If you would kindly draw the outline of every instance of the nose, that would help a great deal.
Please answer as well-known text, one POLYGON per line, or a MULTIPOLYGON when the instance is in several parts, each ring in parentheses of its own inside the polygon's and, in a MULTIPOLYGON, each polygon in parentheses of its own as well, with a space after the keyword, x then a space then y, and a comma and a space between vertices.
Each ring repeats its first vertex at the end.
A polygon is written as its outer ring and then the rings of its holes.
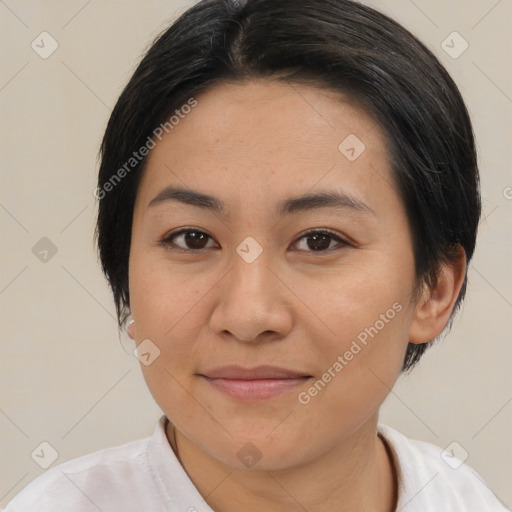
POLYGON ((220 337, 229 338, 248 343, 282 339, 291 331, 293 324, 293 318, 290 294, 277 276, 278 272, 264 252, 254 262, 248 263, 236 254, 233 258, 233 267, 217 288, 217 296, 214 309, 210 318, 210 328, 220 337))

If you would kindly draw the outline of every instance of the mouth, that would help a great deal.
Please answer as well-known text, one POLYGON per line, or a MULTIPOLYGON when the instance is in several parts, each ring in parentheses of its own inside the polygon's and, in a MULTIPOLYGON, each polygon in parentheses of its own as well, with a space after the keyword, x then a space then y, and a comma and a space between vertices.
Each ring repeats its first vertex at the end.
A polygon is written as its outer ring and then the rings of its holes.
POLYGON ((224 367, 213 369, 198 375, 214 389, 223 394, 239 400, 257 400, 275 397, 287 392, 293 391, 298 387, 314 377, 305 373, 271 366, 262 366, 255 368, 249 369, 236 366, 224 366, 224 367))

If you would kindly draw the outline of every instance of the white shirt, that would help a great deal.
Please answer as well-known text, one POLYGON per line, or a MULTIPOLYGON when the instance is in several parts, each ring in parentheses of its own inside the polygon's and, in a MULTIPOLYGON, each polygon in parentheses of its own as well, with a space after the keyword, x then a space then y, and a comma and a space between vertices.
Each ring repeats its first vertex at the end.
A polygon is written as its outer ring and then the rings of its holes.
MULTIPOLYGON (((7 505, 6 512, 214 512, 204 500, 182 467, 168 441, 165 432, 166 416, 161 416, 152 437, 105 449, 74 459, 50 469, 30 483, 7 505)), ((441 458, 441 449, 431 444, 409 439, 392 428, 379 424, 378 431, 387 443, 393 456, 399 483, 399 500, 396 512, 500 512, 508 510, 489 489, 482 480, 471 468, 464 464, 455 469, 450 466, 456 466, 451 459, 450 465, 441 458)))

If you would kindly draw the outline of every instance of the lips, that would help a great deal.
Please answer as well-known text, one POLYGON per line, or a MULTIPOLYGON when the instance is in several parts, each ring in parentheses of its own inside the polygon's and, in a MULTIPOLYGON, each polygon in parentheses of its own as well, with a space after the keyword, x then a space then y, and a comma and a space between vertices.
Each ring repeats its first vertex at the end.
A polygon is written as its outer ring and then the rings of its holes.
POLYGON ((206 371, 200 375, 212 388, 235 399, 252 401, 271 398, 293 390, 302 385, 313 377, 302 372, 271 366, 261 366, 250 369, 237 366, 226 366, 206 371))
POLYGON ((231 365, 205 371, 202 375, 209 378, 214 379, 254 380, 267 379, 294 379, 299 378, 310 377, 312 376, 301 372, 270 366, 261 366, 251 369, 247 369, 239 366, 231 365))

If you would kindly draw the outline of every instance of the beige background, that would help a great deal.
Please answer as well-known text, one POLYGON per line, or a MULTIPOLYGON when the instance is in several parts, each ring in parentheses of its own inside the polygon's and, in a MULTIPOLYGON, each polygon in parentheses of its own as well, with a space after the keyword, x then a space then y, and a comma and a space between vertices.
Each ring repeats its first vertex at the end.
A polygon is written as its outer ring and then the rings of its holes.
MULTIPOLYGON (((2 262, 0 268, 1 347, 0 388, 0 430, 1 436, 0 507, 4 504, 42 471, 29 455, 43 440, 49 442, 59 454, 55 464, 88 452, 150 435, 160 412, 146 389, 136 358, 129 354, 129 339, 118 340, 112 300, 99 268, 93 245, 93 227, 96 208, 93 196, 99 141, 114 103, 142 53, 154 36, 191 2, 172 0, 130 1, 108 0, 51 1, 1 0, 0 5, 1 62, 0 81, 1 156, 0 221, 2 236, 2 262), (46 61, 31 48, 31 42, 43 31, 48 31, 60 46, 46 61), (58 252, 44 264, 31 251, 41 237, 49 237, 58 252)), ((512 97, 511 66, 512 0, 388 0, 371 2, 412 30, 438 55, 458 83, 473 116, 480 153, 485 218, 481 223, 478 248, 471 269, 467 302, 447 339, 431 350, 411 376, 401 379, 383 408, 382 420, 413 438, 427 440, 443 447, 456 440, 469 454, 468 463, 474 467, 508 506, 512 506, 512 489, 510 485, 512 441, 511 333, 512 303, 511 276, 512 184, 510 149, 512 97), (461 56, 453 60, 440 45, 455 30, 470 44, 461 56)))

